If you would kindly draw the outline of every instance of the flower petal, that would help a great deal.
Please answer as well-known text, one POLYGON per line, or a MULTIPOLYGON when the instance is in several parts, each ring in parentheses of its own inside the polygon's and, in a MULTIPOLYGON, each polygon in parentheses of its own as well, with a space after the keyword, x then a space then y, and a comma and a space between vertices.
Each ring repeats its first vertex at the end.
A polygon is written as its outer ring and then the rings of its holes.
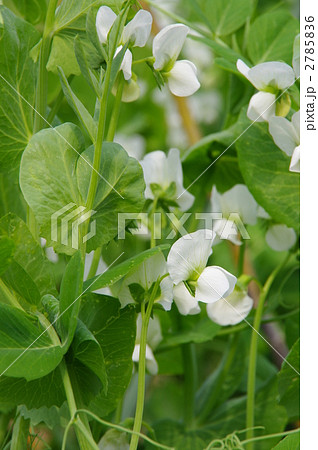
POLYGON ((207 303, 212 303, 217 301, 223 297, 227 297, 233 290, 235 286, 237 279, 235 276, 228 272, 224 269, 218 266, 209 266, 204 269, 198 280, 195 295, 195 299, 202 302, 207 303))
MULTIPOLYGON (((153 353, 151 349, 147 344, 146 347, 146 365, 148 372, 152 375, 156 375, 158 372, 158 365, 154 357, 153 353)), ((133 351, 132 360, 135 362, 139 362, 140 354, 140 344, 136 344, 133 351)))
POLYGON ((183 282, 182 282, 175 286, 173 292, 174 300, 181 315, 192 315, 200 313, 200 308, 197 301, 189 292, 185 286, 183 282))
POLYGON ((296 232, 291 228, 286 227, 288 226, 281 224, 277 224, 279 225, 274 225, 270 226, 266 234, 265 238, 267 243, 273 250, 278 251, 286 251, 290 249, 295 244, 297 237, 296 232))
POLYGON ((275 102, 276 98, 274 94, 266 92, 259 92, 253 96, 250 100, 247 112, 247 116, 250 120, 258 122, 268 121, 270 117, 275 115, 276 106, 275 102))
POLYGON ((106 6, 103 6, 99 8, 99 9, 96 16, 96 28, 99 40, 101 44, 105 44, 106 43, 108 34, 117 16, 116 15, 112 10, 112 9, 106 6))
POLYGON ((242 245, 242 241, 239 238, 239 233, 237 228, 234 222, 231 221, 226 219, 217 219, 213 221, 213 230, 221 240, 225 239, 231 242, 236 245, 242 245))
MULTIPOLYGON (((130 50, 128 49, 127 49, 124 55, 120 68, 123 72, 124 77, 126 81, 131 79, 132 75, 132 54, 130 50)), ((116 51, 115 56, 119 53, 122 48, 122 46, 119 46, 116 51)))
POLYGON ((140 88, 136 80, 133 77, 131 78, 125 82, 122 96, 122 101, 126 103, 129 103, 134 101, 138 99, 140 95, 140 88))
POLYGON ((151 190, 150 184, 154 183, 164 186, 168 187, 169 185, 168 173, 166 156, 164 152, 159 150, 146 154, 140 163, 143 169, 144 177, 146 184, 145 197, 152 199, 154 198, 153 194, 151 190))
POLYGON ((200 84, 197 78, 196 72, 197 73, 195 65, 191 62, 187 60, 182 60, 175 63, 173 67, 170 71, 168 77, 168 86, 171 92, 175 95, 179 97, 185 97, 189 96, 193 94, 200 88, 200 84))
POLYGON ((170 183, 174 181, 176 184, 176 201, 179 206, 181 211, 185 211, 189 209, 192 205, 194 201, 194 196, 184 189, 183 184, 183 173, 179 150, 174 148, 169 151, 167 158, 167 165, 166 167, 168 172, 167 177, 170 183))
POLYGON ((267 62, 259 64, 251 68, 248 67, 243 61, 239 59, 236 65, 238 70, 253 84, 255 88, 261 91, 265 90, 269 87, 276 89, 285 89, 290 86, 295 82, 295 76, 294 72, 290 66, 285 63, 281 62, 267 62))
POLYGON ((152 15, 147 11, 143 10, 139 10, 135 16, 124 28, 122 37, 122 41, 124 44, 130 40, 134 46, 139 47, 143 47, 145 46, 150 34, 152 25, 152 15))
POLYGON ((173 65, 177 59, 180 53, 184 43, 187 35, 189 31, 188 27, 182 24, 173 24, 167 26, 160 31, 155 37, 153 41, 153 56, 155 57, 154 70, 161 70, 165 69, 167 65, 173 65))
POLYGON ((300 34, 298 34, 295 38, 293 46, 293 56, 292 65, 297 79, 300 75, 300 34))
POLYGON ((209 257, 212 253, 212 244, 216 234, 210 230, 202 229, 184 236, 177 240, 172 246, 167 259, 168 270, 174 284, 178 284, 182 281, 191 280, 189 279, 196 280, 202 272, 206 265, 209 257))
POLYGON ((293 123, 283 117, 277 116, 272 116, 269 121, 269 131, 276 145, 284 152, 289 156, 291 156, 296 146, 299 145, 299 137, 293 123))
POLYGON ((246 318, 251 310, 253 306, 253 299, 243 292, 242 291, 234 290, 229 296, 224 299, 223 298, 214 303, 207 305, 207 314, 210 319, 216 323, 222 326, 233 325, 237 324, 246 318))
POLYGON ((294 151, 292 156, 290 164, 289 169, 291 172, 295 172, 300 173, 300 146, 297 146, 294 151))
POLYGON ((300 110, 296 112, 295 112, 292 117, 291 120, 295 130, 295 132, 297 136, 297 142, 300 143, 300 110))
POLYGON ((161 294, 160 299, 155 301, 157 302, 163 306, 163 307, 166 311, 170 311, 172 305, 173 297, 173 283, 170 276, 168 276, 163 279, 160 284, 161 294))

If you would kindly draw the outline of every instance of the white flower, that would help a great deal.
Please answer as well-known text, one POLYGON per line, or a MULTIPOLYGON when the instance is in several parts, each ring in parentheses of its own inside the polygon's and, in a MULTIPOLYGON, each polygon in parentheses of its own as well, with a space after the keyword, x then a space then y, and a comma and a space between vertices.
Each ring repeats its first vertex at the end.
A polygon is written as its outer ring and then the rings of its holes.
POLYGON ((250 100, 247 115, 250 120, 259 122, 266 121, 277 112, 277 108, 276 99, 280 92, 285 90, 291 86, 295 81, 295 75, 293 69, 285 63, 281 62, 265 62, 250 68, 240 59, 237 62, 237 68, 260 92, 252 96, 250 100))
POLYGON ((281 224, 270 225, 265 237, 267 243, 273 250, 278 251, 286 251, 293 247, 296 242, 297 236, 293 228, 290 228, 285 225, 281 224))
POLYGON ((285 118, 281 117, 273 116, 269 121, 269 131, 272 136, 274 141, 277 146, 289 156, 291 157, 291 161, 290 165, 289 170, 295 172, 300 172, 300 111, 295 112, 290 121, 285 118))
POLYGON ((154 199, 154 194, 151 188, 151 184, 155 184, 161 187, 163 192, 167 190, 172 183, 175 183, 175 191, 170 199, 178 203, 181 211, 185 211, 191 207, 194 201, 194 196, 185 190, 183 186, 183 174, 179 151, 178 149, 171 149, 168 154, 168 157, 163 151, 156 151, 146 154, 144 158, 140 163, 143 169, 146 184, 145 197, 150 199, 154 199))
MULTIPOLYGON (((149 322, 147 334, 146 355, 146 365, 147 369, 150 374, 154 375, 158 373, 158 365, 153 353, 155 349, 162 340, 162 336, 160 322, 158 318, 155 316, 149 322)), ((140 341, 141 335, 142 319, 140 313, 137 318, 136 341, 132 357, 133 362, 139 362, 140 350, 140 341)))
MULTIPOLYGON (((120 281, 114 285, 113 289, 114 295, 116 295, 123 307, 130 303, 135 303, 134 299, 131 293, 130 285, 137 284, 141 286, 146 291, 148 291, 156 281, 168 272, 166 262, 164 256, 160 253, 157 254, 147 259, 135 269, 133 273, 130 273, 120 281)), ((160 283, 160 288, 155 299, 155 302, 161 304, 165 310, 170 310, 173 296, 172 290, 173 286, 171 278, 167 275, 160 283)))
POLYGON ((221 267, 215 266, 206 267, 207 262, 209 257, 212 253, 212 244, 216 234, 210 230, 198 230, 196 232, 183 236, 173 244, 169 253, 167 261, 169 273, 174 284, 174 299, 181 314, 197 314, 200 310, 198 302, 208 303, 214 303, 223 297, 227 296, 233 291, 237 278, 221 267))
POLYGON ((154 69, 161 72, 163 76, 167 81, 169 89, 174 95, 182 97, 191 95, 199 89, 200 84, 197 78, 197 71, 195 65, 191 62, 187 60, 176 61, 180 53, 189 31, 188 27, 182 24, 173 24, 165 27, 156 35, 153 41, 153 55, 155 59, 154 65, 154 69))
MULTIPOLYGON (((133 46, 137 47, 141 47, 145 46, 151 32, 152 20, 152 16, 148 11, 140 10, 130 22, 125 26, 120 40, 120 44, 116 51, 115 56, 117 55, 124 45, 128 42, 133 46)), ((99 8, 96 17, 96 27, 99 40, 101 44, 105 44, 110 30, 116 19, 117 15, 107 6, 103 6, 99 8)), ((123 71, 125 80, 130 80, 132 73, 131 69, 132 67, 132 52, 127 48, 120 69, 123 71)), ((136 98, 136 89, 133 94, 136 98)))
POLYGON ((300 75, 300 34, 298 34, 295 38, 293 46, 293 56, 292 65, 297 79, 300 75))
POLYGON ((245 224, 255 225, 257 221, 257 203, 245 185, 237 184, 229 190, 222 194, 218 192, 215 186, 213 186, 211 198, 211 205, 212 213, 222 213, 222 219, 215 219, 213 225, 213 231, 222 239, 226 239, 237 245, 241 245, 241 242, 239 238, 238 222, 239 220, 245 224))
POLYGON ((233 325, 237 324, 246 318, 251 310, 253 306, 253 299, 249 297, 247 293, 239 289, 235 289, 230 295, 225 298, 222 298, 216 302, 212 304, 207 304, 207 313, 209 318, 216 323, 222 326, 233 325))

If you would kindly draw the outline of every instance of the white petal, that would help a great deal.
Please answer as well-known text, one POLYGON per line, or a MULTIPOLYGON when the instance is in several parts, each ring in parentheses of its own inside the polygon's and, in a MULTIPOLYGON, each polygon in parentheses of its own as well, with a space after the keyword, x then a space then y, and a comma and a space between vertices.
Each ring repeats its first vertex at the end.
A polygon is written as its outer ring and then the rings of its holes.
MULTIPOLYGON (((124 77, 126 81, 131 79, 132 75, 132 54, 130 50, 128 49, 127 49, 124 55, 120 68, 123 72, 124 77)), ((122 46, 119 46, 116 51, 115 56, 119 53, 122 48, 122 46)))
POLYGON ((122 37, 122 41, 124 44, 129 41, 133 42, 133 46, 139 47, 143 47, 145 46, 150 34, 152 25, 152 15, 147 11, 143 10, 139 10, 135 16, 124 28, 122 37))
POLYGON ((247 112, 247 116, 250 120, 258 122, 268 121, 270 117, 275 115, 276 106, 275 102, 276 98, 274 94, 266 92, 259 92, 253 96, 250 100, 247 112))
POLYGON ((296 232, 291 228, 289 228, 285 225, 279 224, 277 225, 272 225, 268 230, 265 237, 267 243, 273 250, 278 251, 286 251, 290 249, 295 244, 297 237, 296 232))
POLYGON ((295 81, 295 75, 293 70, 288 64, 281 62, 266 62, 257 65, 251 68, 248 73, 248 78, 255 87, 259 90, 266 90, 267 87, 271 87, 279 90, 283 90, 291 86, 295 81))
POLYGON ((180 53, 184 43, 187 35, 189 31, 188 27, 182 24, 173 24, 167 26, 160 31, 155 37, 153 41, 153 56, 155 57, 155 61, 154 66, 155 70, 161 70, 165 69, 168 64, 172 66, 177 59, 180 53))
POLYGON ((168 86, 171 92, 175 95, 179 97, 185 97, 189 96, 193 94, 200 88, 200 84, 197 78, 196 72, 197 73, 195 65, 192 62, 185 60, 175 62, 173 67, 170 71, 168 77, 168 86))
POLYGON ((177 240, 172 246, 167 259, 168 270, 174 284, 178 284, 182 281, 191 280, 189 279, 196 280, 202 272, 206 265, 209 257, 212 253, 212 244, 216 234, 210 230, 199 230, 184 236, 177 240))
POLYGON ((231 242, 236 245, 242 245, 242 241, 239 238, 239 233, 237 227, 234 222, 231 221, 226 219, 217 219, 213 221, 213 229, 221 240, 225 239, 231 242))
POLYGON ((293 68, 297 79, 300 75, 300 34, 298 34, 295 38, 293 48, 293 58, 292 62, 293 68))
POLYGON ((155 301, 162 305, 165 310, 168 311, 171 309, 173 298, 173 284, 172 280, 170 276, 169 276, 167 277, 166 277, 161 281, 160 286, 161 294, 160 299, 159 299, 155 301))
POLYGON ((195 299, 202 302, 207 303, 212 303, 217 301, 221 298, 227 297, 233 290, 235 286, 237 279, 235 276, 228 272, 224 269, 218 266, 209 266, 204 269, 198 280, 195 295, 195 299))
POLYGON ((174 148, 169 151, 167 158, 167 177, 170 182, 174 181, 176 184, 176 197, 175 199, 177 202, 181 211, 185 211, 189 209, 192 205, 194 201, 194 196, 184 189, 183 184, 183 173, 179 150, 174 148))
POLYGON ((244 224, 256 225, 257 219, 257 209, 258 205, 254 198, 246 186, 242 184, 237 184, 223 194, 219 194, 215 188, 212 194, 212 206, 213 212, 221 212, 224 218, 228 218, 232 213, 237 213, 244 224), (215 210, 218 206, 219 211, 215 210), (216 203, 214 206, 214 202, 216 203))
POLYGON ((291 172, 295 172, 300 173, 300 146, 299 146, 297 147, 296 147, 293 153, 290 164, 289 169, 291 172))
POLYGON ((155 183, 160 185, 168 187, 169 183, 167 165, 167 161, 166 156, 164 152, 158 150, 147 154, 140 163, 143 169, 144 177, 146 184, 145 197, 148 198, 153 199, 154 197, 149 184, 155 183))
POLYGON ((96 27, 99 40, 102 44, 106 43, 108 34, 117 16, 116 15, 112 10, 112 9, 106 6, 103 6, 99 8, 99 9, 96 16, 96 27))
POLYGON ((298 143, 300 143, 300 110, 296 112, 293 115, 291 120, 293 125, 298 139, 297 140, 298 143))
MULTIPOLYGON (((147 344, 146 347, 146 366, 149 373, 153 375, 157 374, 158 370, 158 365, 154 357, 153 353, 151 349, 147 344)), ((140 354, 140 344, 136 344, 133 351, 132 360, 135 362, 139 362, 140 354)))
POLYGON ((197 301, 189 292, 185 286, 183 282, 174 287, 174 300, 181 315, 192 315, 200 313, 200 308, 197 301))
POLYGON ((152 349, 155 349, 163 339, 160 322, 159 318, 155 315, 154 318, 149 320, 148 330, 147 335, 147 342, 152 349))
POLYGON ((296 146, 299 145, 299 137, 292 122, 283 117, 277 116, 272 116, 269 121, 269 131, 276 145, 289 156, 291 156, 296 146))
POLYGON ((270 215, 267 213, 263 207, 259 206, 258 209, 257 217, 258 216, 260 218, 268 220, 271 219, 270 215))
POLYGON ((176 199, 177 202, 181 211, 183 212, 188 210, 189 209, 190 209, 194 202, 195 198, 193 195, 183 188, 181 189, 183 190, 177 190, 177 197, 180 197, 176 199))
POLYGON ((253 306, 253 299, 245 293, 241 291, 234 290, 234 292, 224 299, 221 299, 214 303, 207 305, 207 313, 209 318, 216 323, 223 326, 234 325, 240 322, 245 319, 248 315, 253 306))
POLYGON ((240 59, 238 59, 236 65, 237 68, 240 73, 252 83, 251 78, 250 80, 249 75, 250 67, 240 59))

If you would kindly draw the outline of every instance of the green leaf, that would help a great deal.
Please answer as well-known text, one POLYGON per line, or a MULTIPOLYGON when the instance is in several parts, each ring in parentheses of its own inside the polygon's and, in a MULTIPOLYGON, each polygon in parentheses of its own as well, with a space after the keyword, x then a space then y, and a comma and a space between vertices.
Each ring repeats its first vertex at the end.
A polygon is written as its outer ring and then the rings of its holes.
POLYGON ((80 320, 78 320, 76 331, 74 337, 72 344, 72 353, 74 358, 78 360, 84 365, 97 375, 101 382, 104 389, 107 389, 107 377, 105 368, 104 359, 103 353, 100 345, 92 333, 88 329, 84 323, 80 320))
POLYGON ((15 247, 14 241, 4 236, 0 236, 0 275, 2 275, 2 273, 6 271, 10 264, 13 256, 14 255, 15 247))
POLYGON ((238 151, 239 164, 241 171, 247 186, 257 202, 265 209, 276 222, 285 224, 297 230, 299 229, 299 175, 289 171, 290 158, 276 146, 267 131, 267 124, 254 123, 240 138, 235 145, 238 151))
POLYGON ((50 336, 53 331, 52 327, 47 332, 44 324, 41 324, 39 319, 31 316, 23 311, 12 306, 0 303, 0 371, 2 376, 5 372, 5 376, 19 377, 23 376, 28 381, 42 377, 51 372, 59 363, 63 356, 63 351, 61 346, 53 343, 50 336))
POLYGON ((297 432, 286 437, 277 445, 272 449, 274 450, 300 450, 300 432, 297 432))
POLYGON ((19 13, 23 16, 26 21, 31 23, 35 25, 39 23, 44 22, 46 14, 47 4, 46 0, 13 0, 13 2, 18 9, 19 13))
POLYGON ((209 0, 201 0, 200 3, 202 6, 203 12, 211 26, 212 30, 218 35, 227 35, 232 33, 241 27, 246 21, 251 14, 253 9, 253 0, 229 0, 225 4, 223 0, 215 0, 212 2, 209 0))
POLYGON ((254 64, 258 64, 267 61, 284 61, 291 65, 292 59, 294 39, 299 32, 299 21, 285 11, 275 11, 258 16, 250 27, 248 38, 248 44, 247 48, 249 57, 254 64))
POLYGON ((190 326, 189 328, 178 333, 168 334, 164 337, 164 340, 160 343, 159 348, 164 349, 173 347, 178 346, 182 344, 193 342, 194 343, 201 343, 211 341, 217 334, 221 327, 207 318, 197 321, 193 326, 190 326))
POLYGON ((32 135, 34 111, 29 104, 34 105, 36 82, 37 67, 29 55, 30 51, 40 38, 38 31, 31 25, 15 16, 10 10, 0 5, 0 62, 1 70, 0 85, 1 97, 0 120, 0 172, 6 172, 18 168, 22 153, 32 135))
POLYGON ((61 425, 64 420, 66 424, 70 420, 68 407, 66 403, 64 403, 61 408, 55 406, 51 406, 49 409, 46 405, 39 408, 28 409, 25 405, 21 405, 18 409, 20 415, 24 417, 25 419, 29 419, 32 426, 36 426, 40 424, 45 423, 51 430, 61 425))
POLYGON ((91 402, 90 407, 92 411, 101 416, 105 416, 113 410, 126 391, 131 377, 133 365, 132 360, 132 354, 135 342, 136 324, 136 318, 135 309, 131 304, 121 310, 119 301, 111 297, 107 297, 102 295, 90 294, 84 299, 80 313, 80 319, 83 321, 99 343, 103 351, 108 383, 108 387, 107 392, 103 391, 91 402))
POLYGON ((54 36, 52 43, 51 50, 46 69, 58 75, 58 67, 62 68, 67 78, 72 74, 78 76, 82 73, 81 72, 76 59, 74 48, 74 36, 62 34, 54 36))
POLYGON ((65 75, 62 68, 58 66, 58 71, 63 91, 67 101, 76 114, 82 125, 87 131, 89 135, 92 142, 95 142, 97 135, 97 125, 95 121, 91 115, 82 103, 74 93, 71 88, 65 75))
POLYGON ((103 273, 91 279, 85 281, 83 288, 85 292, 95 291, 101 288, 107 287, 112 285, 118 281, 131 271, 135 269, 142 263, 147 259, 161 251, 168 249, 171 246, 167 244, 164 244, 147 250, 143 252, 138 255, 128 259, 122 263, 108 269, 103 273))
POLYGON ((80 298, 82 290, 84 267, 80 251, 77 251, 72 257, 65 270, 61 284, 60 295, 60 307, 59 314, 62 331, 63 339, 67 339, 66 347, 69 346, 73 338, 77 324, 77 318, 80 306, 80 298))
POLYGON ((21 191, 17 181, 13 177, 6 173, 0 173, 0 217, 1 217, 11 212, 19 216, 24 220, 26 216, 26 204, 21 193, 21 191))
POLYGON ((282 368, 278 375, 278 387, 280 398, 280 404, 284 405, 290 418, 298 418, 300 411, 300 378, 298 373, 300 369, 300 342, 298 338, 298 341, 294 344, 282 366, 282 368))
POLYGON ((29 420, 26 420, 23 416, 19 415, 14 423, 10 448, 12 450, 26 448, 28 447, 29 427, 29 420))
POLYGON ((81 70, 83 76, 92 88, 96 94, 99 99, 102 95, 102 89, 98 80, 93 71, 93 69, 97 68, 101 65, 104 60, 103 59, 96 50, 94 46, 88 41, 81 39, 80 36, 76 36, 74 43, 75 54, 77 59, 78 64, 81 70))
POLYGON ((39 305, 41 297, 45 294, 57 295, 54 277, 52 272, 50 263, 45 256, 42 249, 33 237, 26 224, 18 217, 12 214, 9 214, 0 219, 0 236, 6 237, 12 239, 15 243, 15 250, 12 263, 8 270, 3 276, 6 282, 10 284, 17 292, 31 304, 39 305))
MULTIPOLYGON (((21 165, 20 178, 21 188, 26 200, 34 212, 37 221, 40 226, 42 234, 53 247, 59 252, 74 254, 78 242, 77 235, 73 229, 75 218, 68 218, 64 232, 61 237, 62 219, 65 215, 81 207, 84 215, 87 194, 91 177, 94 147, 90 147, 81 155, 84 143, 79 128, 72 124, 67 123, 52 129, 45 129, 36 134, 31 140, 24 153, 21 165), (57 234, 52 236, 52 228, 57 234)), ((102 153, 97 190, 93 207, 96 224, 96 234, 87 241, 87 248, 88 252, 107 243, 118 234, 118 213, 139 213, 143 207, 144 199, 143 193, 145 186, 142 168, 134 158, 129 157, 125 150, 119 144, 103 142, 102 153)))
MULTIPOLYGON (((100 175, 98 182, 96 195, 94 201, 93 210, 97 211, 94 217, 96 220, 96 235, 91 238, 87 243, 87 251, 89 252, 107 243, 118 234, 118 214, 131 213, 139 213, 142 209, 145 201, 143 193, 145 188, 145 184, 143 175, 143 171, 136 159, 129 157, 125 150, 117 143, 104 142, 102 148, 101 162, 99 171, 100 175)), ((77 164, 77 174, 78 184, 81 196, 86 201, 92 169, 93 161, 94 147, 90 146, 82 155, 77 164)))

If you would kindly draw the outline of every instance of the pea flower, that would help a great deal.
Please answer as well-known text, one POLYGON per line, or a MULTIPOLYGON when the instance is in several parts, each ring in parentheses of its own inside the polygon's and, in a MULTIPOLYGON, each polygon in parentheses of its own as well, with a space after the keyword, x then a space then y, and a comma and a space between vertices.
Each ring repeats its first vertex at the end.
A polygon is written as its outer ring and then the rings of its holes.
POLYGON ((269 221, 269 225, 265 236, 265 240, 269 247, 276 251, 287 251, 291 249, 296 243, 297 237, 295 230, 283 224, 275 224, 271 223, 271 218, 269 214, 260 206, 258 212, 258 217, 269 221))
POLYGON ((291 160, 289 170, 293 172, 300 172, 300 111, 295 112, 290 121, 285 118, 281 117, 273 116, 269 121, 269 131, 276 145, 285 153, 289 156, 291 156, 291 160))
POLYGON ((173 294, 172 290, 173 286, 171 278, 169 276, 163 277, 168 273, 166 261, 163 254, 159 253, 144 261, 125 277, 113 286, 112 290, 119 300, 122 307, 143 299, 137 298, 137 295, 148 292, 152 289, 154 283, 160 278, 164 277, 160 282, 155 303, 161 304, 165 310, 170 310, 172 302, 173 294))
POLYGON ((222 297, 226 297, 232 293, 236 283, 236 277, 231 274, 224 269, 218 266, 210 266, 206 267, 207 262, 212 252, 212 244, 216 235, 212 230, 202 229, 184 236, 177 240, 172 246, 168 256, 167 262, 169 273, 174 285, 173 297, 180 313, 184 315, 191 314, 196 314, 200 312, 199 302, 210 304, 219 301, 222 297))
POLYGON ((176 61, 179 55, 186 39, 189 29, 188 27, 182 24, 173 24, 165 27, 156 35, 153 41, 153 55, 155 59, 154 66, 153 66, 155 70, 160 72, 164 79, 167 83, 170 90, 174 95, 182 97, 191 95, 199 89, 200 84, 197 78, 197 70, 195 65, 191 62, 187 60, 176 61))
POLYGON ((145 197, 149 199, 154 199, 156 195, 164 200, 171 201, 178 205, 181 211, 185 211, 191 207, 194 201, 194 196, 185 190, 183 186, 183 175, 179 149, 171 149, 167 155, 161 151, 156 151, 146 154, 142 161, 140 163, 143 169, 146 184, 145 197))
POLYGON ((210 319, 214 322, 222 326, 232 325, 236 325, 247 317, 253 306, 253 299, 248 295, 246 291, 242 290, 239 288, 235 288, 233 292, 228 296, 226 298, 222 298, 216 302, 211 304, 207 304, 207 314, 210 319))
POLYGON ((270 117, 275 115, 286 116, 290 108, 290 99, 287 94, 282 96, 278 99, 281 93, 292 85, 295 81, 295 75, 293 69, 285 63, 281 62, 265 62, 250 68, 240 59, 237 62, 237 69, 252 83, 254 87, 260 91, 251 97, 248 108, 247 115, 250 120, 259 122, 268 121, 270 117))
MULTIPOLYGON (((147 334, 146 355, 146 367, 148 371, 151 375, 156 375, 158 372, 158 365, 153 353, 153 351, 163 339, 162 336, 160 322, 158 317, 154 316, 149 322, 147 334)), ((142 319, 140 314, 138 314, 137 320, 136 341, 132 357, 133 362, 139 362, 140 350, 140 341, 141 335, 142 319)))
POLYGON ((241 245, 242 242, 239 238, 239 229, 243 238, 249 238, 243 224, 255 225, 257 221, 257 211, 258 205, 246 186, 242 184, 237 184, 229 190, 222 194, 218 192, 215 186, 213 186, 211 198, 211 209, 213 213, 222 213, 222 219, 215 219, 213 223, 213 230, 220 239, 226 239, 236 245, 241 245))
MULTIPOLYGON (((132 46, 137 47, 141 47, 145 46, 151 32, 152 20, 151 14, 147 11, 143 10, 139 10, 132 20, 125 26, 120 41, 120 43, 116 51, 115 56, 119 53, 123 46, 128 42, 132 46)), ((121 64, 120 70, 122 70, 125 80, 130 82, 125 88, 123 98, 124 101, 132 101, 139 97, 139 88, 136 82, 132 77, 132 55, 131 50, 127 49, 121 64)), ((101 44, 105 44, 111 28, 115 21, 117 16, 109 6, 103 6, 99 8, 96 17, 96 28, 99 40, 101 44)))

